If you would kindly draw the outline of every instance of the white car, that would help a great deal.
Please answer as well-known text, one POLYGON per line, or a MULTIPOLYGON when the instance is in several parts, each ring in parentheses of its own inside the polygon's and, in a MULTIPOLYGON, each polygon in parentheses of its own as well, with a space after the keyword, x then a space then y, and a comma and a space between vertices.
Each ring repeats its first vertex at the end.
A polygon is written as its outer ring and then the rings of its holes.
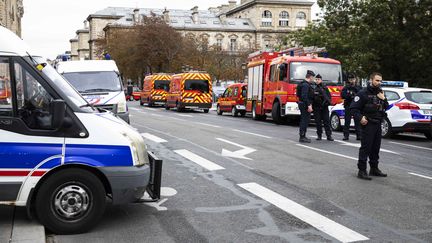
MULTIPOLYGON (((383 90, 389 102, 389 106, 386 111, 387 117, 382 123, 382 136, 387 137, 400 132, 416 132, 423 133, 428 139, 432 139, 431 123, 432 115, 432 89, 402 87, 382 87, 383 90)), ((333 107, 330 111, 330 116, 331 126, 333 130, 341 130, 344 123, 344 108, 342 102, 333 107)), ((351 125, 354 126, 353 120, 351 125)))

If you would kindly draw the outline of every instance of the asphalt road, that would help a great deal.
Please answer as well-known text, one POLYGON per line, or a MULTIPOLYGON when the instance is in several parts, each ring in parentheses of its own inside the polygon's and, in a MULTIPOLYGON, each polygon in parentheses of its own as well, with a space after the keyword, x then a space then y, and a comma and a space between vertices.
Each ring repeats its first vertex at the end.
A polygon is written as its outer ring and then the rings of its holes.
MULTIPOLYGON (((310 242, 366 241, 373 242, 432 242, 432 143, 421 136, 403 134, 391 139, 383 139, 380 157, 380 168, 390 176, 367 181, 356 179, 356 169, 359 141, 343 142, 341 133, 334 133, 335 142, 313 140, 311 144, 298 144, 298 127, 294 125, 275 125, 270 121, 258 122, 248 117, 236 118, 227 115, 219 116, 215 113, 166 111, 162 108, 141 107, 137 102, 130 102, 131 124, 146 137, 148 149, 155 152, 163 161, 163 197, 158 203, 138 204, 108 207, 103 219, 91 232, 79 235, 49 235, 51 242, 92 242, 310 242)), ((308 136, 313 138, 316 130, 312 125, 308 130, 308 136)))

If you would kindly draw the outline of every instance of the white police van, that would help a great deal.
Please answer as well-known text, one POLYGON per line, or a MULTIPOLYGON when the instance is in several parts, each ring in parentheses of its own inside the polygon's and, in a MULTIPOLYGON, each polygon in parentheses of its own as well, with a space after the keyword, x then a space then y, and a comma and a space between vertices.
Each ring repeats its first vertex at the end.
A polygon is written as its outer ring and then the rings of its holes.
POLYGON ((129 124, 129 114, 126 99, 124 92, 123 83, 116 63, 112 60, 82 60, 80 61, 70 61, 58 62, 56 66, 57 71, 65 77, 78 91, 87 101, 95 107, 105 109, 111 111, 124 120, 129 124))
MULTIPOLYGON (((383 81, 382 86, 383 91, 389 102, 389 106, 386 111, 387 117, 382 123, 382 136, 387 137, 400 132, 414 132, 423 133, 428 139, 432 139, 431 123, 432 113, 432 89, 416 88, 409 88, 407 82, 397 81, 383 81)), ((341 130, 341 128, 344 124, 344 108, 342 103, 333 107, 330 111, 330 116, 331 126, 333 130, 341 130)), ((355 125, 352 121, 351 126, 355 125)))
POLYGON ((103 214, 107 198, 110 198, 113 204, 127 203, 141 200, 146 190, 156 201, 160 196, 160 187, 162 162, 147 151, 144 141, 140 134, 126 123, 109 112, 95 109, 54 69, 41 58, 30 56, 28 48, 23 41, 10 31, 0 26, 0 79, 4 80, 10 88, 10 95, 0 103, 0 205, 26 206, 29 216, 36 216, 43 225, 54 233, 61 234, 84 232, 93 227, 103 214))

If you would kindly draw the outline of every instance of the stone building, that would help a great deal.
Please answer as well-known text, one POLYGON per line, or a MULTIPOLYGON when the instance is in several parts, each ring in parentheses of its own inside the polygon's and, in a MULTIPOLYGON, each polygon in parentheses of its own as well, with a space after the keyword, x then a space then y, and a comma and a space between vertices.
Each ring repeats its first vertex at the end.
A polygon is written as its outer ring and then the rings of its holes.
POLYGON ((71 47, 71 60, 83 60, 90 59, 89 50, 89 46, 90 32, 87 20, 84 23, 83 29, 80 29, 76 31, 76 37, 72 39, 70 39, 71 47))
POLYGON ((230 0, 228 4, 210 8, 206 10, 199 10, 197 6, 189 10, 163 9, 152 9, 142 8, 138 9, 128 8, 117 8, 109 7, 88 16, 90 29, 89 50, 90 59, 98 59, 95 42, 99 39, 103 39, 110 30, 117 28, 127 28, 139 23, 143 17, 155 14, 164 18, 165 22, 178 31, 184 36, 207 40, 210 45, 217 45, 223 50, 234 52, 241 50, 260 50, 273 47, 278 41, 280 36, 285 35, 287 32, 306 27, 311 20, 311 8, 314 2, 306 0, 241 0, 240 5, 234 0, 230 0))
POLYGON ((0 25, 5 27, 9 29, 15 33, 19 36, 21 36, 21 20, 23 16, 24 12, 23 1, 21 0, 0 0, 0 25))

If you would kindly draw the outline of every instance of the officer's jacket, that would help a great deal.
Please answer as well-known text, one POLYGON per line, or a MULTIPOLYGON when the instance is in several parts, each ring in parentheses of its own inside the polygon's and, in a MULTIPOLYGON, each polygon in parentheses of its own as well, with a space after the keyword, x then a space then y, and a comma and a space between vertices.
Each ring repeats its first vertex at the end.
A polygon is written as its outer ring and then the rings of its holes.
POLYGON ((331 97, 330 93, 326 85, 322 84, 318 84, 314 85, 314 96, 313 107, 320 109, 331 104, 331 97))
POLYGON ((361 90, 361 87, 356 85, 347 84, 342 90, 341 95, 342 99, 344 99, 344 106, 349 107, 357 93, 361 90))
POLYGON ((302 102, 307 106, 311 105, 313 103, 314 95, 314 91, 310 83, 305 80, 299 84, 300 86, 299 90, 301 91, 300 96, 299 95, 300 102, 302 102))
POLYGON ((385 114, 386 109, 389 105, 387 99, 383 100, 379 99, 377 96, 378 93, 382 92, 381 88, 375 88, 370 85, 367 87, 360 91, 355 97, 353 101, 350 106, 351 113, 353 114, 356 119, 360 120, 362 116, 366 116, 368 121, 374 123, 380 123, 386 116, 386 112, 385 114))

